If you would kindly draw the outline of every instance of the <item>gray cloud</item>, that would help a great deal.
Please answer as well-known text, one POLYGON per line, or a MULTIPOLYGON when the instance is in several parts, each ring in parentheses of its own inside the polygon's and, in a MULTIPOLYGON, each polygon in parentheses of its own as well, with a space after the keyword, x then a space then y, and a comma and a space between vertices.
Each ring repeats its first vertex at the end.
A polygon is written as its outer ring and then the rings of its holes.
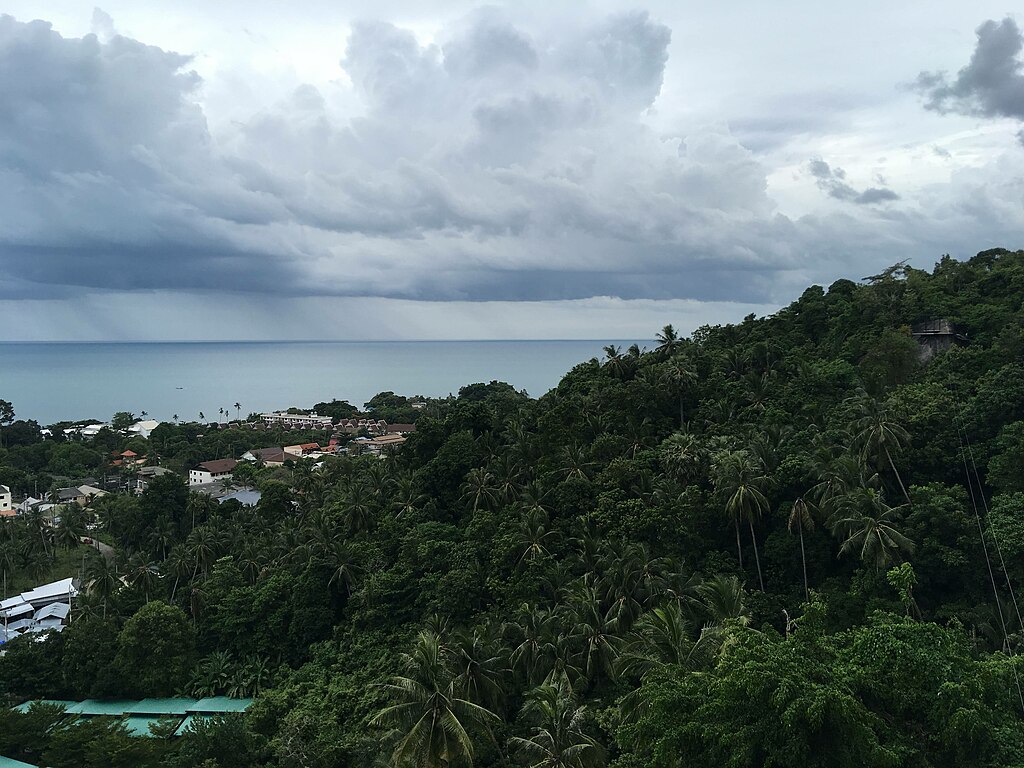
POLYGON ((987 20, 976 29, 977 44, 968 64, 951 80, 946 72, 921 72, 916 82, 916 89, 925 96, 925 108, 944 114, 949 113, 986 117, 1009 117, 1024 121, 1024 64, 1020 57, 1024 42, 1024 36, 1014 20, 1008 17, 1001 21, 987 20))
MULTIPOLYGON (((901 196, 886 187, 871 187, 859 192, 846 181, 846 172, 841 168, 831 166, 826 162, 818 157, 809 161, 807 167, 817 186, 831 197, 838 200, 850 202, 860 205, 868 205, 899 200, 901 196)), ((884 183, 883 179, 879 178, 879 183, 884 183)))
MULTIPOLYGON (((1023 229, 1010 181, 985 191, 991 207, 975 212, 972 201, 934 192, 929 203, 958 227, 937 227, 928 215, 879 205, 899 197, 883 184, 857 190, 840 169, 816 159, 807 167, 816 184, 830 196, 853 204, 822 214, 791 217, 780 214, 770 194, 766 163, 723 124, 693 128, 680 135, 654 131, 650 118, 658 109, 671 37, 670 29, 642 12, 579 20, 575 25, 516 24, 501 11, 487 8, 444 27, 425 45, 411 32, 381 21, 353 24, 339 62, 348 81, 342 94, 304 84, 280 102, 228 125, 210 127, 199 103, 203 87, 189 57, 118 36, 108 16, 93 20, 100 37, 64 38, 44 23, 0 20, 0 100, 0 202, 0 298, 61 299, 89 291, 254 294, 257 302, 274 297, 377 297, 450 301, 578 299, 597 296, 643 299, 687 298, 766 302, 784 299, 810 281, 829 281, 858 261, 857 275, 884 266, 914 248, 929 254, 954 251, 981 230, 993 237, 1023 229)), ((784 133, 781 124, 751 130, 784 133)))

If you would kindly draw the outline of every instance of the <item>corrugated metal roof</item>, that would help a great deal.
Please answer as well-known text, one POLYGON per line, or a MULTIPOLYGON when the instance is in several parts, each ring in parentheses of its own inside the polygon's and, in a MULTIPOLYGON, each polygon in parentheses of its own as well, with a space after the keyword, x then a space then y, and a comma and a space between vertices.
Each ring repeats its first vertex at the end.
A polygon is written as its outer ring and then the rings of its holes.
POLYGON ((129 735, 147 737, 153 737, 151 726, 163 723, 177 723, 178 718, 152 717, 141 715, 130 715, 121 721, 125 726, 129 735))
POLYGON ((209 720, 209 718, 202 715, 188 715, 178 727, 175 731, 173 735, 177 737, 182 735, 189 729, 193 722, 209 720))
POLYGON ((18 760, 6 757, 0 756, 0 768, 37 768, 32 764, 26 763, 18 760))
POLYGON ((188 711, 192 713, 212 713, 243 712, 248 709, 254 699, 250 698, 232 698, 221 696, 217 697, 211 697, 202 699, 195 703, 188 711))
POLYGON ((142 715, 186 715, 199 700, 192 698, 176 698, 146 698, 125 709, 127 713, 142 715))
POLYGON ((67 713, 85 716, 120 716, 126 714, 133 705, 137 704, 137 700, 111 700, 87 699, 67 708, 67 713))
POLYGON ((23 713, 27 712, 30 707, 37 704, 40 705, 58 705, 62 706, 66 709, 77 702, 69 700, 40 700, 36 701, 28 701, 18 705, 12 709, 23 713))

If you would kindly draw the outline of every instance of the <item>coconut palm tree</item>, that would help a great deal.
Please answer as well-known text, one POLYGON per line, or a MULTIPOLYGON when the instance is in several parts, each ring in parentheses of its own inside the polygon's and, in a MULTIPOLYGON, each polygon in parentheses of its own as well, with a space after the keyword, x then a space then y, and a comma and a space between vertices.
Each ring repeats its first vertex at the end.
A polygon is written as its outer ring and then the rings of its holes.
POLYGON ((362 567, 360 558, 349 542, 335 538, 331 543, 327 553, 332 572, 328 585, 337 585, 346 595, 350 595, 355 585, 362 573, 362 567))
POLYGON ((881 571, 897 561, 902 554, 912 554, 916 545, 899 530, 900 516, 909 505, 891 507, 887 505, 881 492, 872 488, 859 488, 850 492, 840 499, 829 524, 833 531, 842 538, 840 554, 856 552, 864 564, 873 566, 876 571, 881 571))
POLYGON ((503 627, 503 633, 510 648, 509 658, 514 671, 530 686, 542 680, 555 668, 559 655, 559 618, 549 609, 527 603, 522 603, 514 620, 503 627))
POLYGON ((623 355, 620 348, 614 345, 608 345, 604 347, 606 358, 604 366, 614 378, 624 378, 631 368, 632 362, 627 355, 623 355))
POLYGON ((520 565, 526 562, 533 562, 549 556, 550 552, 549 547, 558 539, 558 532, 548 528, 548 517, 545 511, 534 508, 526 513, 519 523, 516 534, 518 547, 522 551, 518 561, 520 565))
POLYGON ((116 564, 113 559, 97 553, 89 558, 85 568, 86 584, 87 590, 101 599, 103 608, 103 617, 106 617, 107 602, 121 587, 121 581, 116 564))
POLYGON ((236 402, 233 407, 236 409, 236 420, 240 420, 240 412, 241 404, 238 402, 236 402))
POLYGON ((696 590, 703 612, 708 622, 713 625, 720 625, 730 621, 741 626, 749 626, 751 619, 749 609, 746 604, 746 594, 738 577, 720 574, 703 582, 696 590))
POLYGON ((676 355, 669 360, 663 375, 663 379, 670 389, 676 393, 678 399, 679 417, 679 429, 685 429, 685 413, 684 409, 686 392, 697 380, 696 370, 692 363, 680 355, 676 355))
POLYGON ((591 587, 583 590, 578 594, 571 611, 570 620, 571 626, 563 642, 572 650, 574 666, 582 673, 585 680, 594 681, 600 676, 607 678, 613 677, 615 660, 622 644, 618 621, 612 612, 603 612, 601 600, 595 590, 591 587))
POLYGON ((792 533, 795 528, 799 536, 805 592, 805 599, 809 601, 809 592, 803 530, 813 531, 814 527, 814 521, 811 505, 800 496, 793 504, 788 521, 788 530, 792 533))
POLYGON ((691 668, 696 645, 693 638, 694 626, 686 616, 679 601, 673 601, 646 613, 638 620, 616 664, 618 672, 623 675, 641 677, 653 670, 671 666, 691 668))
POLYGON ((86 531, 84 516, 81 509, 69 507, 63 509, 59 521, 53 531, 54 544, 68 551, 79 546, 86 531))
POLYGON ((458 631, 452 634, 447 644, 450 664, 455 674, 455 689, 465 698, 494 712, 500 711, 506 688, 506 677, 511 671, 496 646, 495 638, 483 630, 479 629, 473 631, 458 631))
POLYGON ((428 496, 418 490, 415 481, 411 475, 407 474, 397 478, 394 493, 391 500, 391 508, 394 512, 396 519, 404 514, 411 514, 423 503, 427 500, 428 496))
POLYGON ((469 505, 474 513, 481 509, 491 509, 498 500, 498 491, 495 485, 494 476, 486 469, 477 467, 469 471, 462 486, 462 500, 469 505))
POLYGON ((562 462, 561 471, 567 479, 573 478, 588 479, 590 471, 594 464, 590 459, 586 447, 575 442, 562 448, 562 462))
POLYGON ((194 565, 192 576, 193 580, 197 573, 201 572, 205 575, 212 566, 218 555, 220 544, 219 538, 213 529, 205 525, 193 530, 186 539, 185 544, 186 550, 194 565))
POLYGON ((902 478, 895 464, 893 456, 903 450, 910 440, 909 434, 905 428, 891 418, 885 406, 874 399, 865 395, 851 401, 860 417, 854 423, 855 444, 860 447, 865 458, 874 455, 880 464, 883 458, 891 470, 907 503, 911 503, 909 495, 902 478))
POLYGON ((715 488, 725 500, 725 513, 733 520, 736 530, 738 553, 741 559, 741 543, 739 531, 740 520, 745 518, 748 523, 753 546, 760 588, 764 592, 764 586, 753 522, 755 518, 759 518, 768 511, 768 502, 762 490, 766 481, 764 474, 746 451, 734 451, 720 454, 715 463, 715 488))
POLYGON ((510 745, 530 768, 599 768, 607 762, 604 748, 584 731, 588 713, 586 707, 579 702, 566 676, 556 675, 530 692, 522 711, 522 719, 531 724, 527 738, 512 737, 510 745))
POLYGON ((177 413, 175 413, 174 415, 173 413, 172 420, 173 420, 175 424, 177 424, 179 420, 179 417, 177 413))
POLYGON ((0 543, 0 572, 3 578, 3 599, 8 599, 7 586, 9 577, 13 577, 17 569, 17 556, 18 552, 16 544, 13 540, 8 540, 0 543))
POLYGON ((667 324, 656 336, 657 345, 655 349, 662 357, 671 357, 682 344, 677 332, 671 324, 667 324))
POLYGON ((129 585, 142 591, 146 602, 150 601, 150 595, 159 583, 160 573, 158 566, 155 562, 148 562, 141 554, 135 554, 129 559, 126 577, 129 585))
POLYGON ((707 452, 696 435, 680 433, 675 433, 663 441, 658 449, 662 466, 669 474, 681 483, 688 482, 698 475, 707 457, 707 452))
POLYGON ((445 650, 437 633, 426 629, 419 634, 410 653, 401 655, 400 662, 403 673, 382 686, 391 701, 371 719, 371 724, 389 729, 389 736, 395 743, 391 761, 396 768, 444 768, 461 763, 471 764, 475 750, 474 731, 489 732, 489 727, 500 720, 494 713, 464 697, 456 687, 456 679, 447 663, 445 650))

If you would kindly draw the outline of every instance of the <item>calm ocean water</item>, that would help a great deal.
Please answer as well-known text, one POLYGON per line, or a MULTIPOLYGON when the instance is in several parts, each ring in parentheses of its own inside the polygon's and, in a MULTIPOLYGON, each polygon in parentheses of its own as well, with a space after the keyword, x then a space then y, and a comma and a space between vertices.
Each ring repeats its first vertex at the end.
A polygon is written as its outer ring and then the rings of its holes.
MULTIPOLYGON (((603 341, 459 341, 455 342, 261 342, 157 343, 0 343, 0 399, 12 401, 18 418, 32 418, 43 424, 89 418, 108 420, 116 410, 145 411, 153 418, 168 420, 176 413, 183 419, 197 419, 200 411, 213 421, 222 407, 235 414, 234 403, 239 401, 243 417, 250 412, 310 405, 335 398, 361 405, 378 392, 389 390, 406 395, 445 396, 472 382, 503 380, 537 398, 556 385, 563 374, 577 363, 602 355, 603 341)), ((613 343, 626 347, 631 341, 613 343)))

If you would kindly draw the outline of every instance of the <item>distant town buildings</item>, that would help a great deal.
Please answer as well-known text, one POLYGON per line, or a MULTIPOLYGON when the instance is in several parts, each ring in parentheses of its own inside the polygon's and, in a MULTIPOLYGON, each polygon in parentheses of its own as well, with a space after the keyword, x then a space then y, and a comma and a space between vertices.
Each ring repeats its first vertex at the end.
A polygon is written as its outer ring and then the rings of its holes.
POLYGON ((334 421, 328 416, 320 416, 314 413, 310 414, 296 414, 284 412, 262 413, 260 417, 265 426, 283 426, 291 428, 324 429, 331 429, 334 421))

